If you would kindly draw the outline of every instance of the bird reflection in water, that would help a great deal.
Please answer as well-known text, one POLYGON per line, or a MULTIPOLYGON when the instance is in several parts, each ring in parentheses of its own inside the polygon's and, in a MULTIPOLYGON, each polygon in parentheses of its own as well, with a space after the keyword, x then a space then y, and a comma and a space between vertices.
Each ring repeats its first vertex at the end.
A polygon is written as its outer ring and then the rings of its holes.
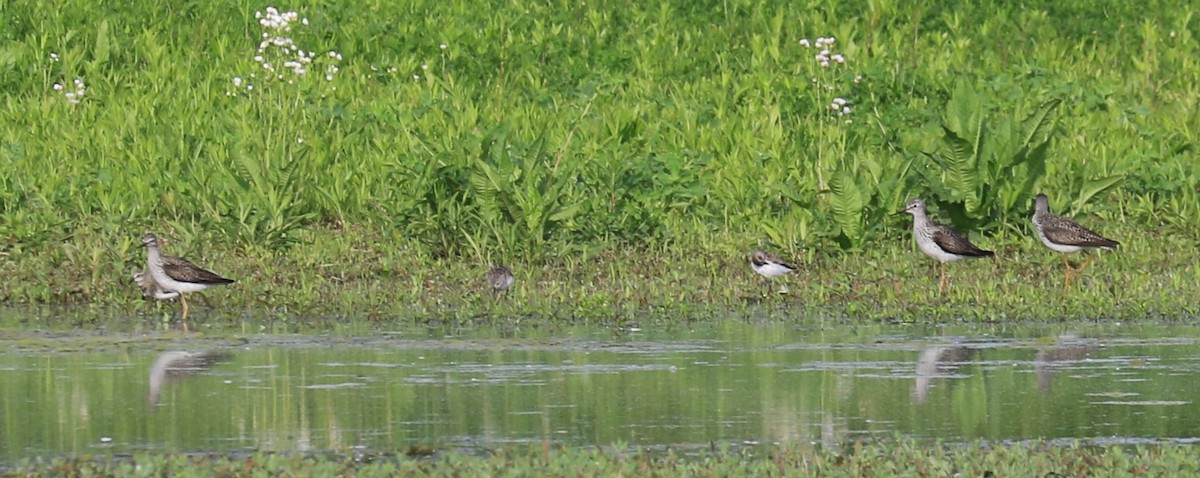
POLYGON ((1084 343, 1073 337, 1059 338, 1058 343, 1053 347, 1039 351, 1035 358, 1035 374, 1039 391, 1045 393, 1051 390, 1053 372, 1071 363, 1080 361, 1089 357, 1092 349, 1088 344, 1084 343))
POLYGON ((916 367, 916 381, 912 396, 913 403, 921 404, 925 402, 930 387, 935 378, 943 378, 957 369, 959 365, 972 359, 976 350, 969 347, 936 345, 925 348, 918 359, 916 367))
POLYGON ((232 354, 222 351, 193 352, 175 351, 169 351, 161 354, 151 367, 149 377, 149 390, 146 403, 150 406, 157 406, 163 387, 166 385, 180 382, 189 378, 200 372, 207 370, 217 363, 229 360, 232 354))

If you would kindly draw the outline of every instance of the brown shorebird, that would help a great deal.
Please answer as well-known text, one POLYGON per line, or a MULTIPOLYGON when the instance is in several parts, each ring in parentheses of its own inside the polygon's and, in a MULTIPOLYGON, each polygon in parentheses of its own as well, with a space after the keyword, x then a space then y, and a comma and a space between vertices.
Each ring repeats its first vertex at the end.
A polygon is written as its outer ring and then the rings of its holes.
POLYGON ((200 267, 186 260, 161 254, 156 236, 150 232, 142 237, 143 246, 147 248, 147 269, 140 284, 144 293, 150 292, 157 299, 179 297, 182 305, 182 320, 185 332, 187 328, 188 307, 185 294, 204 290, 208 287, 233 283, 235 280, 228 279, 200 267), (148 289, 149 282, 145 281, 147 274, 153 285, 148 289))
POLYGON ((510 269, 503 265, 498 265, 490 270, 485 277, 486 282, 490 286, 494 293, 498 295, 507 291, 513 284, 515 280, 513 273, 510 269))
POLYGON ((1116 241, 1110 240, 1080 225, 1068 218, 1052 214, 1049 208, 1047 195, 1043 194, 1037 194, 1035 202, 1035 209, 1032 220, 1036 232, 1040 240, 1049 248, 1062 254, 1064 266, 1064 294, 1069 290, 1072 273, 1077 276, 1088 264, 1092 257, 1090 255, 1078 269, 1072 270, 1067 258, 1067 254, 1086 249, 1098 248, 1108 250, 1113 250, 1120 244, 1116 241))
MULTIPOLYGON (((750 257, 750 265, 755 272, 770 280, 787 274, 796 270, 795 267, 783 261, 775 255, 764 250, 754 250, 750 257)), ((787 289, 785 285, 780 291, 781 294, 787 293, 787 289)), ((768 296, 770 289, 770 283, 767 281, 768 296)))
POLYGON ((918 247, 923 253, 939 262, 939 295, 943 292, 947 281, 944 267, 945 263, 962 259, 988 257, 995 255, 992 251, 981 250, 952 229, 927 218, 924 201, 918 197, 908 201, 906 208, 896 214, 908 213, 914 216, 913 235, 918 247))

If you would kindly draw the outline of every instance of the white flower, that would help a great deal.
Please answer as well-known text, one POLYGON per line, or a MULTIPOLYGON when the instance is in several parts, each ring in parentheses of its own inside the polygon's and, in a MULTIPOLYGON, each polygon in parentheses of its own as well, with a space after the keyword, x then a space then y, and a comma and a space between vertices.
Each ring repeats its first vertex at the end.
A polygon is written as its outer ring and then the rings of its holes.
POLYGON ((327 81, 332 81, 334 77, 335 76, 331 74, 327 74, 325 77, 327 81))
POLYGON ((428 65, 426 64, 422 64, 421 67, 422 70, 426 70, 428 69, 428 65))
POLYGON ((833 99, 833 103, 839 106, 839 107, 844 105, 848 103, 847 102, 846 100, 840 97, 837 97, 833 99))
POLYGON ((851 112, 851 108, 850 106, 846 106, 842 108, 842 114, 850 114, 851 112))
POLYGON ((60 61, 60 57, 57 53, 51 52, 50 55, 49 55, 52 61, 56 62, 60 61))
POLYGON ((820 63, 821 67, 826 68, 830 66, 830 63, 827 61, 823 61, 821 62, 820 63))
POLYGON ((64 88, 62 84, 56 83, 53 85, 53 89, 57 91, 61 91, 64 88))
POLYGON ((445 50, 447 48, 447 44, 443 43, 439 45, 439 47, 440 49, 445 50))
POLYGON ((854 83, 860 83, 862 80, 862 76, 857 74, 853 80, 854 83))
POLYGON ((846 63, 844 57, 840 54, 835 54, 831 56, 832 60, 842 64, 846 63))
POLYGON ((234 77, 232 81, 235 87, 240 87, 242 84, 243 80, 239 77, 234 77))
POLYGON ((808 39, 804 38, 799 41, 799 44, 806 48, 810 47, 810 43, 808 39))
POLYGON ((420 76, 416 74, 414 74, 413 77, 414 80, 419 80, 420 76))

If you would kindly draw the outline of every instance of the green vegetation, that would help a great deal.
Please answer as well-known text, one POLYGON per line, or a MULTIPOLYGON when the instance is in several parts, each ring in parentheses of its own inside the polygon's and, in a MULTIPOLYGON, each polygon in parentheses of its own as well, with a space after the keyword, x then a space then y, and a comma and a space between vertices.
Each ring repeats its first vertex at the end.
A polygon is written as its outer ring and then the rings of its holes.
POLYGON ((17 0, 0 6, 0 212, 0 304, 85 304, 97 312, 128 312, 139 302, 128 276, 144 259, 135 239, 151 229, 168 241, 167 249, 241 281, 238 286, 205 294, 221 315, 312 322, 345 318, 453 320, 503 316, 614 320, 715 315, 761 302, 743 255, 763 245, 806 266, 791 286, 810 316, 919 320, 1170 316, 1194 314, 1200 215, 1200 166, 1193 143, 1200 132, 1200 51, 1194 4, 1160 1, 1153 8, 1096 1, 981 5, 920 1, 828 2, 818 9, 790 2, 574 3, 359 2, 314 6, 261 25, 267 7, 233 2, 54 3, 17 0), (1053 208, 1123 242, 1123 249, 1096 261, 1073 296, 1059 297, 1054 255, 1033 241, 1028 221, 1033 194, 1048 192, 1053 208), (940 300, 927 289, 927 260, 909 247, 908 217, 890 217, 910 196, 924 196, 941 217, 1001 254, 997 262, 950 266, 953 292, 940 300), (518 274, 517 291, 498 305, 472 292, 489 263, 510 262, 518 274))
POLYGON ((497 451, 482 456, 448 453, 425 457, 428 450, 416 447, 409 450, 410 456, 366 454, 309 456, 256 453, 244 456, 215 455, 137 454, 131 457, 86 457, 27 462, 3 472, 13 476, 91 477, 96 476, 432 476, 756 476, 1020 476, 1182 476, 1197 473, 1200 459, 1194 448, 1181 446, 1096 447, 1050 446, 1041 443, 995 447, 982 443, 952 447, 905 442, 897 444, 857 444, 844 449, 782 448, 758 456, 754 452, 710 451, 691 456, 620 449, 590 450, 565 450, 548 447, 497 451))

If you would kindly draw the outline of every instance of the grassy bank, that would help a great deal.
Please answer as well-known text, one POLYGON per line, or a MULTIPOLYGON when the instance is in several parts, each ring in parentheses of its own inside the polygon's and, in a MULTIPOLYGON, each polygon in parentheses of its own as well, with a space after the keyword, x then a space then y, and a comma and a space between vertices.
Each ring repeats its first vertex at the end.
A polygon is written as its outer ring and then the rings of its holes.
MULTIPOLYGON (((786 285, 789 293, 766 295, 766 281, 751 270, 744 249, 699 247, 692 251, 619 249, 573 252, 541 263, 511 262, 518 281, 508 293, 496 298, 482 281, 489 264, 469 260, 439 259, 399 238, 342 230, 306 231, 297 239, 304 242, 290 254, 174 242, 167 247, 240 282, 204 292, 192 307, 194 321, 218 329, 244 329, 247 324, 299 331, 358 321, 379 326, 422 324, 534 325, 559 323, 651 326, 658 322, 728 318, 748 320, 929 322, 1185 319, 1199 313, 1193 285, 1200 280, 1200 265, 1191 238, 1168 235, 1148 235, 1126 227, 1108 232, 1124 242, 1117 252, 1100 254, 1064 294, 1061 256, 1043 247, 1033 236, 1016 234, 980 239, 983 246, 997 250, 997 258, 948 264, 950 286, 944 295, 938 295, 936 263, 916 251, 907 237, 853 255, 806 248, 786 254, 802 270, 772 283, 770 291, 786 285)), ((144 300, 128 275, 145 267, 144 251, 123 240, 125 256, 111 257, 105 253, 113 244, 80 240, 60 245, 55 252, 2 263, 4 302, 63 305, 14 314, 24 324, 49 328, 78 326, 153 327, 179 315, 178 303, 144 300), (80 262, 69 253, 75 248, 95 250, 96 263, 80 262)), ((1075 255, 1071 263, 1078 268, 1083 257, 1075 255)))
POLYGON ((84 307, 45 312, 84 321, 133 311, 160 318, 166 310, 144 309, 126 280, 142 259, 134 238, 156 230, 175 252, 243 282, 209 294, 215 321, 444 320, 529 316, 561 320, 643 321, 646 317, 789 316, 895 320, 1182 317, 1195 313, 1196 244, 1200 241, 1200 166, 1193 142, 1200 132, 1200 48, 1193 4, 1168 0, 1148 9, 1102 2, 948 5, 938 2, 832 2, 815 9, 784 2, 734 1, 652 5, 634 2, 475 5, 468 2, 356 2, 353 6, 267 7, 232 2, 115 4, 17 1, 0 5, 0 89, 0 273, 0 301, 9 305, 84 307), (1052 206, 1126 243, 1118 254, 1105 254, 1073 295, 1061 296, 1053 271, 1056 258, 1027 239, 1031 198, 1048 191, 1052 206), (907 248, 909 218, 888 216, 912 196, 926 197, 938 216, 1002 255, 993 263, 951 264, 952 293, 935 298, 926 287, 927 263, 907 248), (742 256, 760 245, 797 259, 808 270, 792 280, 793 296, 761 302, 742 256), (487 302, 475 288, 485 263, 512 263, 522 279, 506 302, 487 302))
MULTIPOLYGON (((1200 465, 1195 449, 1177 446, 1101 447, 1051 446, 1045 444, 945 446, 907 442, 887 445, 857 445, 843 449, 785 448, 765 454, 711 451, 690 456, 619 450, 572 450, 550 449, 504 450, 480 456, 450 453, 424 457, 368 454, 306 456, 256 453, 244 456, 163 454, 138 454, 131 457, 86 457, 27 462, 2 471, 11 476, 50 476, 73 477, 110 476, 239 476, 263 474, 273 476, 720 476, 1092 476, 1165 476, 1194 474, 1200 465)), ((413 453, 425 453, 414 447, 413 453)))

